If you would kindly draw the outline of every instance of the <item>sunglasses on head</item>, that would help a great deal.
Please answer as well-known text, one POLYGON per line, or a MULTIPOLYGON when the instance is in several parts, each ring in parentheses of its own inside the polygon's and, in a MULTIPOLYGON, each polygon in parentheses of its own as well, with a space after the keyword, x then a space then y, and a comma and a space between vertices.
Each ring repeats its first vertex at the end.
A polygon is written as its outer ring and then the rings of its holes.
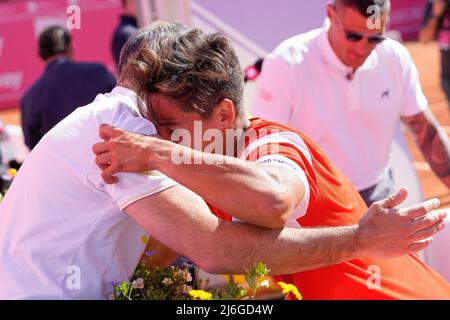
POLYGON ((366 35, 361 33, 349 31, 345 31, 346 37, 347 40, 353 42, 357 42, 361 41, 364 37, 367 37, 368 42, 371 44, 378 44, 382 42, 386 39, 386 37, 382 35, 366 35))

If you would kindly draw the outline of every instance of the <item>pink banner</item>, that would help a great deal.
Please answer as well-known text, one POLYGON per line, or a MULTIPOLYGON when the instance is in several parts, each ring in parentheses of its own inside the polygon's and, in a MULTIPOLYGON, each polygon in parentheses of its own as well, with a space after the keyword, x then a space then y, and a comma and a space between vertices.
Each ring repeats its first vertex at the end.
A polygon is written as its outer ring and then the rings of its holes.
POLYGON ((392 10, 390 22, 390 29, 400 31, 404 40, 408 41, 417 39, 418 32, 420 28, 423 17, 426 0, 391 0, 392 6, 392 10))
POLYGON ((75 51, 75 60, 82 61, 103 62, 113 73, 115 69, 110 50, 112 34, 118 24, 121 5, 119 0, 80 0, 76 1, 60 0, 51 0, 29 1, 16 0, 0 3, 0 109, 13 108, 18 107, 19 99, 25 91, 42 73, 45 66, 38 56, 37 37, 44 28, 54 24, 67 26, 67 21, 73 27, 72 32, 75 51))

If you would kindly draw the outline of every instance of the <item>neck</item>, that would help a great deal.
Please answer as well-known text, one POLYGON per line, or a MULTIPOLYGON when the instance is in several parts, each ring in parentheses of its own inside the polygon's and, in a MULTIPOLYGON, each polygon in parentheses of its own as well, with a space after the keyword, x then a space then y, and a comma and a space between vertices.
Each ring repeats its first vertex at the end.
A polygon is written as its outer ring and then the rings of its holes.
POLYGON ((244 115, 236 119, 235 123, 233 127, 234 129, 239 130, 239 129, 244 131, 245 132, 247 130, 251 123, 247 116, 244 113, 244 115))
POLYGON ((63 58, 67 59, 69 58, 67 54, 58 54, 48 58, 45 62, 47 65, 59 59, 63 58))
POLYGON ((117 83, 117 86, 120 86, 128 89, 131 90, 136 93, 136 91, 132 86, 127 80, 122 78, 123 77, 119 77, 119 79, 117 83))
POLYGON ((232 129, 235 130, 236 134, 234 136, 235 139, 234 144, 234 157, 238 157, 239 147, 243 146, 246 132, 252 123, 250 121, 245 114, 237 119, 236 119, 235 123, 232 129))
POLYGON ((331 34, 332 30, 332 29, 331 25, 327 36, 331 47, 334 53, 338 58, 345 66, 353 68, 352 69, 352 73, 356 73, 356 69, 349 65, 340 57, 338 53, 337 48, 339 44, 335 42, 331 34))

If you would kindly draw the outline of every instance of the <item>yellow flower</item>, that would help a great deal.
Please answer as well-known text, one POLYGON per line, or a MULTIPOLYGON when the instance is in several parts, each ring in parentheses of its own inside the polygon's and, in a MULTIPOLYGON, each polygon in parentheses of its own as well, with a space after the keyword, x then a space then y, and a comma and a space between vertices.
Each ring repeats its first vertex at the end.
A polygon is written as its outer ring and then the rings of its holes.
POLYGON ((297 300, 302 300, 302 297, 298 290, 296 286, 291 284, 287 284, 283 282, 278 282, 278 284, 282 289, 282 293, 286 295, 290 294, 291 293, 295 296, 297 300))
POLYGON ((141 238, 142 243, 146 245, 148 244, 149 240, 149 239, 146 235, 142 235, 141 238))
POLYGON ((16 176, 17 172, 17 170, 13 168, 12 168, 8 170, 7 173, 11 178, 14 178, 16 176))
POLYGON ((206 300, 212 300, 212 294, 202 290, 190 290, 189 293, 189 295, 195 299, 206 300))

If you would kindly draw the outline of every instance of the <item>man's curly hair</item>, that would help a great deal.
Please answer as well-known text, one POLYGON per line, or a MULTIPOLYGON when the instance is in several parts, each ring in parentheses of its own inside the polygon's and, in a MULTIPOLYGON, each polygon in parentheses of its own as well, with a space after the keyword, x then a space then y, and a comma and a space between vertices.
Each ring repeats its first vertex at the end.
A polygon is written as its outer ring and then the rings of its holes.
MULTIPOLYGON (((160 94, 167 98, 183 110, 200 114, 204 118, 208 118, 216 106, 224 99, 230 99, 234 104, 238 115, 243 114, 243 94, 244 76, 237 56, 229 40, 221 33, 206 34, 199 29, 186 27, 178 23, 164 22, 138 32, 129 40, 122 51, 119 66, 120 75, 128 80, 144 101, 149 101, 149 96, 153 94, 160 94)), ((142 110, 144 116, 148 116, 148 110, 142 110)))

